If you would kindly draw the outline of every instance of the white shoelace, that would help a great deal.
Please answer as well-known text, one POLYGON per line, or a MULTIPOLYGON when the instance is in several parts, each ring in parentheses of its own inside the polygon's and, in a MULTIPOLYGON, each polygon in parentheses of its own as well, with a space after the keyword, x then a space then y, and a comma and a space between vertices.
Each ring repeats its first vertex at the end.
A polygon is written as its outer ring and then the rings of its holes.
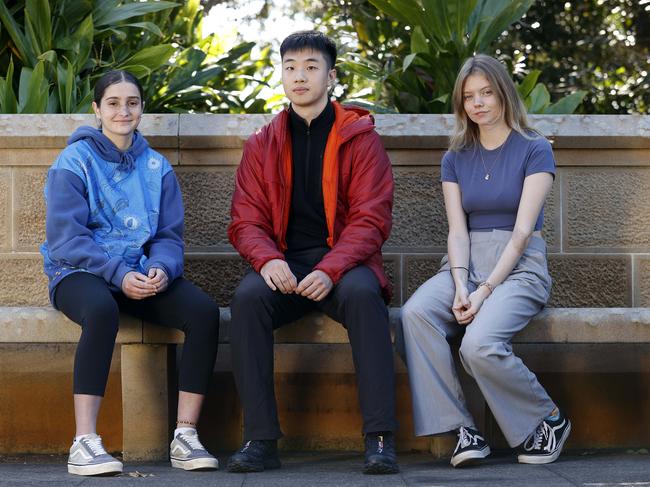
POLYGON ((98 436, 94 438, 85 438, 86 443, 96 457, 97 456, 107 454, 103 446, 102 442, 101 437, 98 436))
POLYGON ((180 436, 194 449, 205 450, 204 446, 201 443, 198 438, 198 435, 191 435, 182 433, 180 436))
POLYGON ((555 440, 555 436, 551 427, 546 421, 542 421, 535 431, 531 450, 537 450, 542 449, 546 451, 550 451, 554 448, 555 440), (542 448, 542 444, 546 439, 546 443, 542 448))
POLYGON ((459 439, 457 444, 456 449, 457 450, 467 447, 475 441, 474 437, 469 433, 465 427, 460 427, 458 435, 459 439))

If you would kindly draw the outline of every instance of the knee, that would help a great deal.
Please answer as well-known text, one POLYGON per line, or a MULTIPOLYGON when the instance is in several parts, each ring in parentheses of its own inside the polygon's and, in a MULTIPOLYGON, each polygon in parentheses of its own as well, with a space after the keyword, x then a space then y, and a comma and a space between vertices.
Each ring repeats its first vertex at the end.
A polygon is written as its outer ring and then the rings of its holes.
POLYGON ((82 326, 85 330, 92 329, 96 332, 116 336, 119 326, 119 309, 117 303, 111 298, 107 298, 91 302, 81 303, 82 326))
POLYGON ((199 303, 195 303, 186 324, 186 333, 191 330, 194 333, 198 333, 206 337, 218 336, 219 325, 220 321, 220 311, 218 305, 211 299, 205 299, 199 303))
POLYGON ((248 275, 236 289, 230 304, 231 311, 235 316, 243 312, 247 312, 251 310, 264 305, 264 299, 268 294, 272 294, 273 292, 259 275, 259 279, 248 278, 248 275))
POLYGON ((468 330, 463 339, 459 351, 463 365, 467 370, 472 369, 493 367, 495 361, 500 360, 508 351, 508 344, 478 333, 473 333, 468 330))
POLYGON ((385 305, 380 289, 377 283, 367 280, 352 279, 340 282, 338 292, 341 297, 342 302, 346 304, 352 304, 362 306, 376 304, 385 305))

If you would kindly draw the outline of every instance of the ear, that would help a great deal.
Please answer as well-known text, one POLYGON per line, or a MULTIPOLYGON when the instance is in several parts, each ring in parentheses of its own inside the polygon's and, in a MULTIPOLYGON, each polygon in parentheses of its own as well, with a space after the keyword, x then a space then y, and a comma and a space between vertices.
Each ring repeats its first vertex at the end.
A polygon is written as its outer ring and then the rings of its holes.
POLYGON ((99 118, 100 118, 100 112, 99 107, 95 101, 93 101, 92 104, 93 111, 94 111, 96 116, 99 118))
POLYGON ((328 75, 328 88, 332 88, 336 82, 337 77, 337 73, 335 68, 333 68, 329 70, 328 75))

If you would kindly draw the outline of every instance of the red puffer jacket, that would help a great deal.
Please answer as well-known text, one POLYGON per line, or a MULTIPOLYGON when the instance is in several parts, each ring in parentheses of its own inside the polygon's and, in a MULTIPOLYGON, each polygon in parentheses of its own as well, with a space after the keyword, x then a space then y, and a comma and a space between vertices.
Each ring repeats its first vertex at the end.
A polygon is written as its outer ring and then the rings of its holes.
MULTIPOLYGON (((335 121, 328 138, 324 155, 322 187, 330 250, 315 268, 324 271, 336 285, 346 271, 360 264, 368 266, 378 277, 386 301, 390 299, 390 286, 383 269, 381 247, 389 235, 392 223, 393 183, 391 165, 379 136, 374 129, 374 120, 367 110, 342 106, 334 101, 335 121)), ((284 259, 285 239, 291 204, 292 184, 292 158, 288 113, 286 109, 246 141, 236 179, 236 185, 231 208, 232 221, 228 229, 229 241, 257 272, 270 259, 284 259)))

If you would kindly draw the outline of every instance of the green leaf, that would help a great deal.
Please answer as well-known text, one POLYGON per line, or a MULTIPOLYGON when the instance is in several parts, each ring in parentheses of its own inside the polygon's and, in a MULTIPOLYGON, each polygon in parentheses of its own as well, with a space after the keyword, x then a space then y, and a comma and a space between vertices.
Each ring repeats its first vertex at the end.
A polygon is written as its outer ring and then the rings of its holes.
POLYGON ((57 66, 57 85, 59 96, 59 100, 61 111, 64 113, 72 113, 74 100, 73 99, 73 91, 75 87, 74 84, 75 73, 73 64, 67 59, 65 59, 66 64, 66 68, 64 68, 61 62, 57 66))
POLYGON ((174 2, 164 1, 158 1, 154 2, 140 2, 123 4, 109 10, 101 10, 96 17, 96 25, 101 26, 117 24, 124 20, 150 13, 166 10, 179 6, 180 4, 174 2))
POLYGON ((25 12, 26 24, 28 19, 35 32, 38 44, 40 48, 39 53, 51 49, 52 45, 51 39, 52 31, 52 26, 50 8, 48 0, 26 0, 25 5, 25 12))
POLYGON ((418 25, 413 28, 411 36, 411 53, 420 53, 429 52, 429 45, 420 25, 418 25))
POLYGON ((12 56, 7 70, 6 77, 3 81, 4 86, 0 87, 0 110, 4 113, 17 113, 18 103, 13 88, 14 67, 13 58, 12 56))
POLYGON ((48 84, 44 76, 44 62, 39 60, 34 69, 24 67, 21 72, 19 91, 19 113, 44 113, 47 107, 48 99, 48 84))
POLYGON ((131 23, 125 24, 121 27, 129 27, 144 30, 151 32, 159 37, 163 37, 163 33, 159 27, 155 23, 151 22, 137 22, 135 23, 131 23))
POLYGON ((87 61, 90 55, 93 44, 94 32, 93 17, 90 13, 81 23, 72 38, 73 42, 71 51, 73 55, 69 57, 74 60, 74 64, 77 72, 81 72, 87 61))
POLYGON ((569 114, 574 113, 586 95, 588 91, 580 90, 562 98, 555 103, 551 105, 544 110, 544 113, 549 114, 569 114))
POLYGON ((33 66, 36 64, 36 57, 32 48, 28 43, 18 24, 12 16, 6 5, 4 0, 0 0, 0 20, 7 30, 18 52, 19 59, 24 65, 33 66))
POLYGON ((414 52, 406 56, 405 57, 403 63, 403 71, 406 71, 418 54, 414 52))
POLYGON ((538 83, 532 91, 529 97, 530 101, 530 105, 528 105, 528 113, 543 113, 546 108, 550 103, 550 95, 546 87, 542 84, 538 83))
POLYGON ((522 99, 526 99, 535 86, 540 75, 541 74, 541 70, 531 70, 522 81, 521 83, 517 85, 517 90, 522 99))
POLYGON ((472 35, 468 43, 468 47, 471 51, 482 52, 487 52, 493 41, 497 39, 510 25, 520 19, 528 10, 536 0, 480 0, 470 18, 468 26, 469 31, 472 35))
POLYGON ((116 69, 123 69, 131 71, 135 75, 140 77, 143 73, 147 74, 165 64, 174 53, 176 49, 170 44, 164 44, 156 46, 148 47, 139 51, 119 65, 116 69))
POLYGON ((57 59, 57 55, 56 51, 52 50, 48 50, 37 57, 39 58, 37 59, 46 61, 52 64, 55 64, 57 59))

